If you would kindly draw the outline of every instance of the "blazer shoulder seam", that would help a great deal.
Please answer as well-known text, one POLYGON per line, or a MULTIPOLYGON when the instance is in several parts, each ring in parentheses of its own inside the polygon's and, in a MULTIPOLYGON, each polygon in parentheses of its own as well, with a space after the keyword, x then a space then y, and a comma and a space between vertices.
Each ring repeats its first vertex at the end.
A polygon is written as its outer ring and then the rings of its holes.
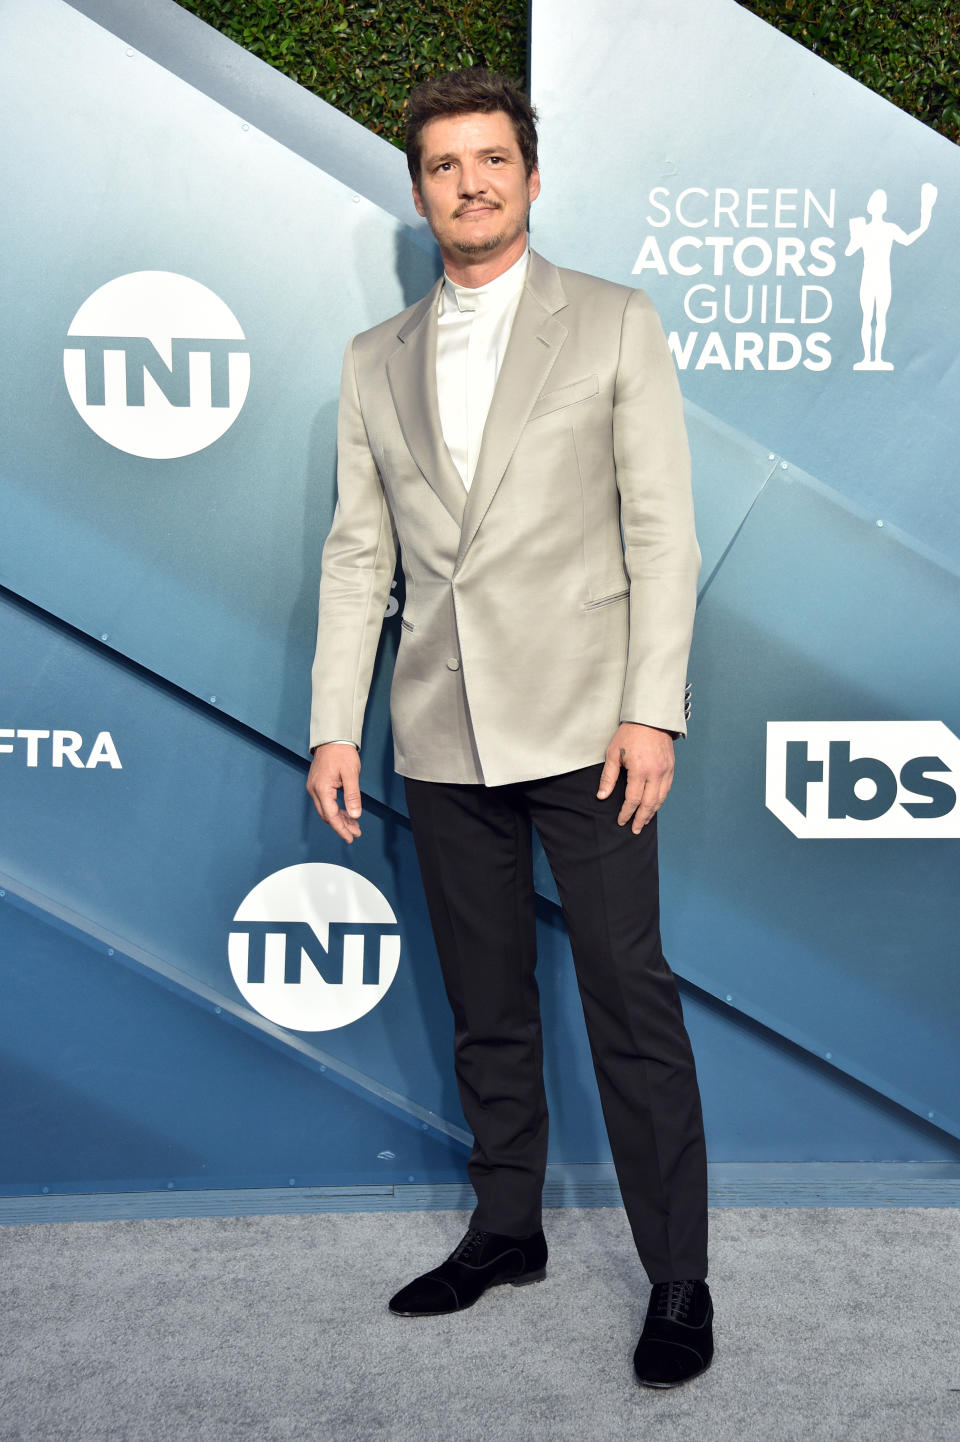
POLYGON ((612 281, 605 278, 577 270, 557 267, 559 275, 563 281, 567 282, 575 288, 594 289, 621 293, 625 303, 639 288, 620 282, 612 281))
POLYGON ((365 352, 369 346, 378 347, 385 340, 397 340, 400 331, 406 328, 409 322, 428 301, 433 292, 433 287, 430 292, 408 307, 365 331, 356 333, 351 340, 352 344, 365 352))

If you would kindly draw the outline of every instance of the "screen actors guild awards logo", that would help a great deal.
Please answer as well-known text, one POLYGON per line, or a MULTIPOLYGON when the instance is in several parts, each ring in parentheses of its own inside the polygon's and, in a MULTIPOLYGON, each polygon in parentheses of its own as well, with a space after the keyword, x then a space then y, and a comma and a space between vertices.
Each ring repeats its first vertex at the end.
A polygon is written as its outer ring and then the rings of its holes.
MULTIPOLYGON (((845 303, 835 310, 835 301, 847 300, 857 264, 843 265, 840 254, 843 221, 838 189, 792 186, 735 188, 689 185, 675 193, 667 186, 654 186, 647 195, 646 234, 631 272, 647 285, 647 275, 678 278, 683 292, 678 307, 691 329, 667 331, 668 346, 680 371, 769 372, 824 371, 853 343, 845 303), (833 328, 841 315, 845 341, 833 328)), ((849 218, 849 239, 842 258, 862 257, 860 288, 862 358, 853 365, 855 371, 892 371, 895 365, 883 355, 892 290, 892 253, 895 246, 910 246, 928 230, 939 190, 929 181, 920 186, 920 224, 911 232, 886 219, 888 196, 882 188, 871 192, 866 214, 849 218)))

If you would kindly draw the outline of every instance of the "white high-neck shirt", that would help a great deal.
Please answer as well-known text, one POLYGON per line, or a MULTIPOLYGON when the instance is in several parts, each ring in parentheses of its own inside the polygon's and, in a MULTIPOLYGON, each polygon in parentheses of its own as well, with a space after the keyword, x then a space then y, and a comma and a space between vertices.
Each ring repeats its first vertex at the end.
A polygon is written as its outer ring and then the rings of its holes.
POLYGON ((457 285, 446 274, 438 302, 437 389, 442 434, 448 449, 467 490, 472 483, 486 420, 527 272, 530 249, 525 249, 523 255, 507 270, 485 285, 474 289, 457 285))

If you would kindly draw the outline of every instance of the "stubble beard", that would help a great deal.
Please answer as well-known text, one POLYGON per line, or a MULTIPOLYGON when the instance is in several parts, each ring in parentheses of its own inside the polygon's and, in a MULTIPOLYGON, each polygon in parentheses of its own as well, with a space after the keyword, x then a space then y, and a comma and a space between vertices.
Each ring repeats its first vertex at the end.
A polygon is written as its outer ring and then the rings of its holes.
POLYGON ((505 240, 511 242, 526 231, 529 214, 529 206, 527 206, 515 230, 508 237, 508 232, 505 228, 495 235, 482 241, 471 241, 464 239, 456 239, 452 241, 452 247, 460 254, 464 256, 475 256, 484 254, 494 251, 503 245, 505 240))

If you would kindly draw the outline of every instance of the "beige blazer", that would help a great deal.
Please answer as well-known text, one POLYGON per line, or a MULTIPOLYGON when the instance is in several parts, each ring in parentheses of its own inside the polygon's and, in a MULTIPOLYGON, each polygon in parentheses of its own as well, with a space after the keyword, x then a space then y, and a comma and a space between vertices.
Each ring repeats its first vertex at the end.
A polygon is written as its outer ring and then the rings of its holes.
POLYGON ((419 779, 494 785, 552 775, 600 762, 621 719, 685 732, 685 681, 700 560, 694 529, 688 450, 676 373, 655 310, 644 292, 554 266, 534 252, 490 409, 472 485, 468 494, 442 439, 435 374, 439 285, 404 313, 354 338, 345 354, 338 429, 338 504, 323 555, 310 743, 349 738, 360 745, 365 705, 399 545, 407 591, 390 704, 398 772, 419 779))

